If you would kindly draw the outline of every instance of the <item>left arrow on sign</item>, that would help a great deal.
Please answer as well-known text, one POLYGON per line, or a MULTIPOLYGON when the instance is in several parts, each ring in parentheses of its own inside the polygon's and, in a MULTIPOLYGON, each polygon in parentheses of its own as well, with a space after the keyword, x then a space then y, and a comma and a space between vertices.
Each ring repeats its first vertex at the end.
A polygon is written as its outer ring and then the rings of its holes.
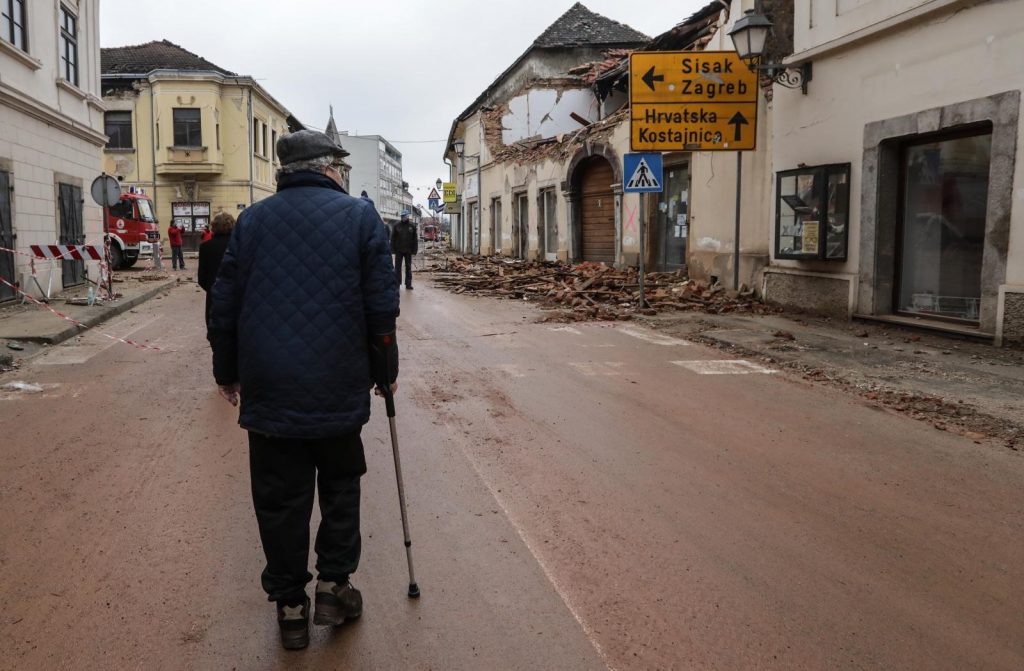
POLYGON ((749 122, 741 112, 737 111, 727 123, 734 126, 734 141, 740 141, 742 134, 741 129, 742 125, 749 125, 749 122))
POLYGON ((656 90, 653 82, 662 82, 666 79, 664 75, 655 75, 655 66, 653 66, 642 76, 642 80, 652 91, 656 90))

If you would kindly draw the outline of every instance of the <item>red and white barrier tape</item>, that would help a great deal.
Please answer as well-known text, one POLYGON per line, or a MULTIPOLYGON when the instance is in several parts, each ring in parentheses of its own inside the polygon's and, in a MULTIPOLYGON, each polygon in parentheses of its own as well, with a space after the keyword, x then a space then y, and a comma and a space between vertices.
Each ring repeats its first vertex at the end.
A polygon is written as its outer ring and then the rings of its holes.
MULTIPOLYGON (((86 331, 91 328, 83 323, 56 310, 50 306, 42 302, 1 277, 0 282, 9 287, 29 301, 49 311, 58 317, 79 327, 86 331)), ((112 340, 138 348, 162 352, 173 352, 176 351, 136 342, 132 340, 111 335, 100 331, 96 331, 97 334, 112 340)))
POLYGON ((86 260, 103 261, 103 254, 100 247, 95 245, 30 245, 33 254, 38 258, 68 260, 86 260))

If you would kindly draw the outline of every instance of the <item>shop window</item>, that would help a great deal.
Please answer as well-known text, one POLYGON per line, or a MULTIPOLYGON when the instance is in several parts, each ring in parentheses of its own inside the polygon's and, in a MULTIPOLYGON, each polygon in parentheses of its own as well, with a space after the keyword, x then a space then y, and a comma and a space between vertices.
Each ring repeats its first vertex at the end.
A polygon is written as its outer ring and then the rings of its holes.
POLYGON ((202 147, 201 120, 200 110, 196 108, 174 108, 173 113, 174 137, 174 147, 202 147))
POLYGON ((27 52, 25 22, 25 0, 0 0, 0 38, 6 41, 21 50, 27 52))
POLYGON ((850 164, 832 164, 778 172, 776 188, 776 258, 802 260, 843 260, 847 259, 849 206, 850 164))
POLYGON ((987 128, 980 132, 974 131, 909 143, 903 147, 901 162, 901 207, 896 299, 898 312, 975 322, 979 321, 982 290, 982 273, 992 148, 991 129, 987 128))
POLYGON ((129 111, 111 111, 105 113, 105 133, 109 138, 106 147, 112 149, 129 149, 133 148, 132 134, 132 113, 129 111))

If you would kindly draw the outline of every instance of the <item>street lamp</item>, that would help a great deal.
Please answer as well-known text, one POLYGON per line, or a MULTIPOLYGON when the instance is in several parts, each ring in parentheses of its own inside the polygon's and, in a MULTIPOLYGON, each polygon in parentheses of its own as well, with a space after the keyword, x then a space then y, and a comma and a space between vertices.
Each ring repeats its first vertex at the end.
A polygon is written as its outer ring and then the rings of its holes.
POLYGON ((760 2, 757 2, 755 9, 746 10, 744 16, 739 19, 728 33, 740 58, 747 62, 748 68, 753 71, 763 71, 772 83, 777 83, 787 88, 800 88, 803 94, 807 94, 808 84, 812 77, 811 62, 806 62, 796 67, 790 67, 780 63, 762 63, 766 47, 768 35, 772 25, 771 21, 760 12, 760 2))
POLYGON ((442 179, 438 178, 435 183, 436 188, 441 191, 443 184, 442 179))

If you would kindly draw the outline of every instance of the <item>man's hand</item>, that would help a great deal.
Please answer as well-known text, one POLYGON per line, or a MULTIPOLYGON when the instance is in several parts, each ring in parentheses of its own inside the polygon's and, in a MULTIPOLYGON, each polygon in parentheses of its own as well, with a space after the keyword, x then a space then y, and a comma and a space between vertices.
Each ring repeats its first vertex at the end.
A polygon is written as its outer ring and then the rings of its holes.
MULTIPOLYGON (((398 383, 396 382, 390 385, 392 397, 395 394, 398 388, 398 383)), ((374 387, 374 394, 378 396, 382 396, 380 385, 374 387)))
POLYGON ((224 398, 233 406, 237 406, 239 402, 240 385, 238 382, 228 385, 218 385, 218 393, 224 398))

